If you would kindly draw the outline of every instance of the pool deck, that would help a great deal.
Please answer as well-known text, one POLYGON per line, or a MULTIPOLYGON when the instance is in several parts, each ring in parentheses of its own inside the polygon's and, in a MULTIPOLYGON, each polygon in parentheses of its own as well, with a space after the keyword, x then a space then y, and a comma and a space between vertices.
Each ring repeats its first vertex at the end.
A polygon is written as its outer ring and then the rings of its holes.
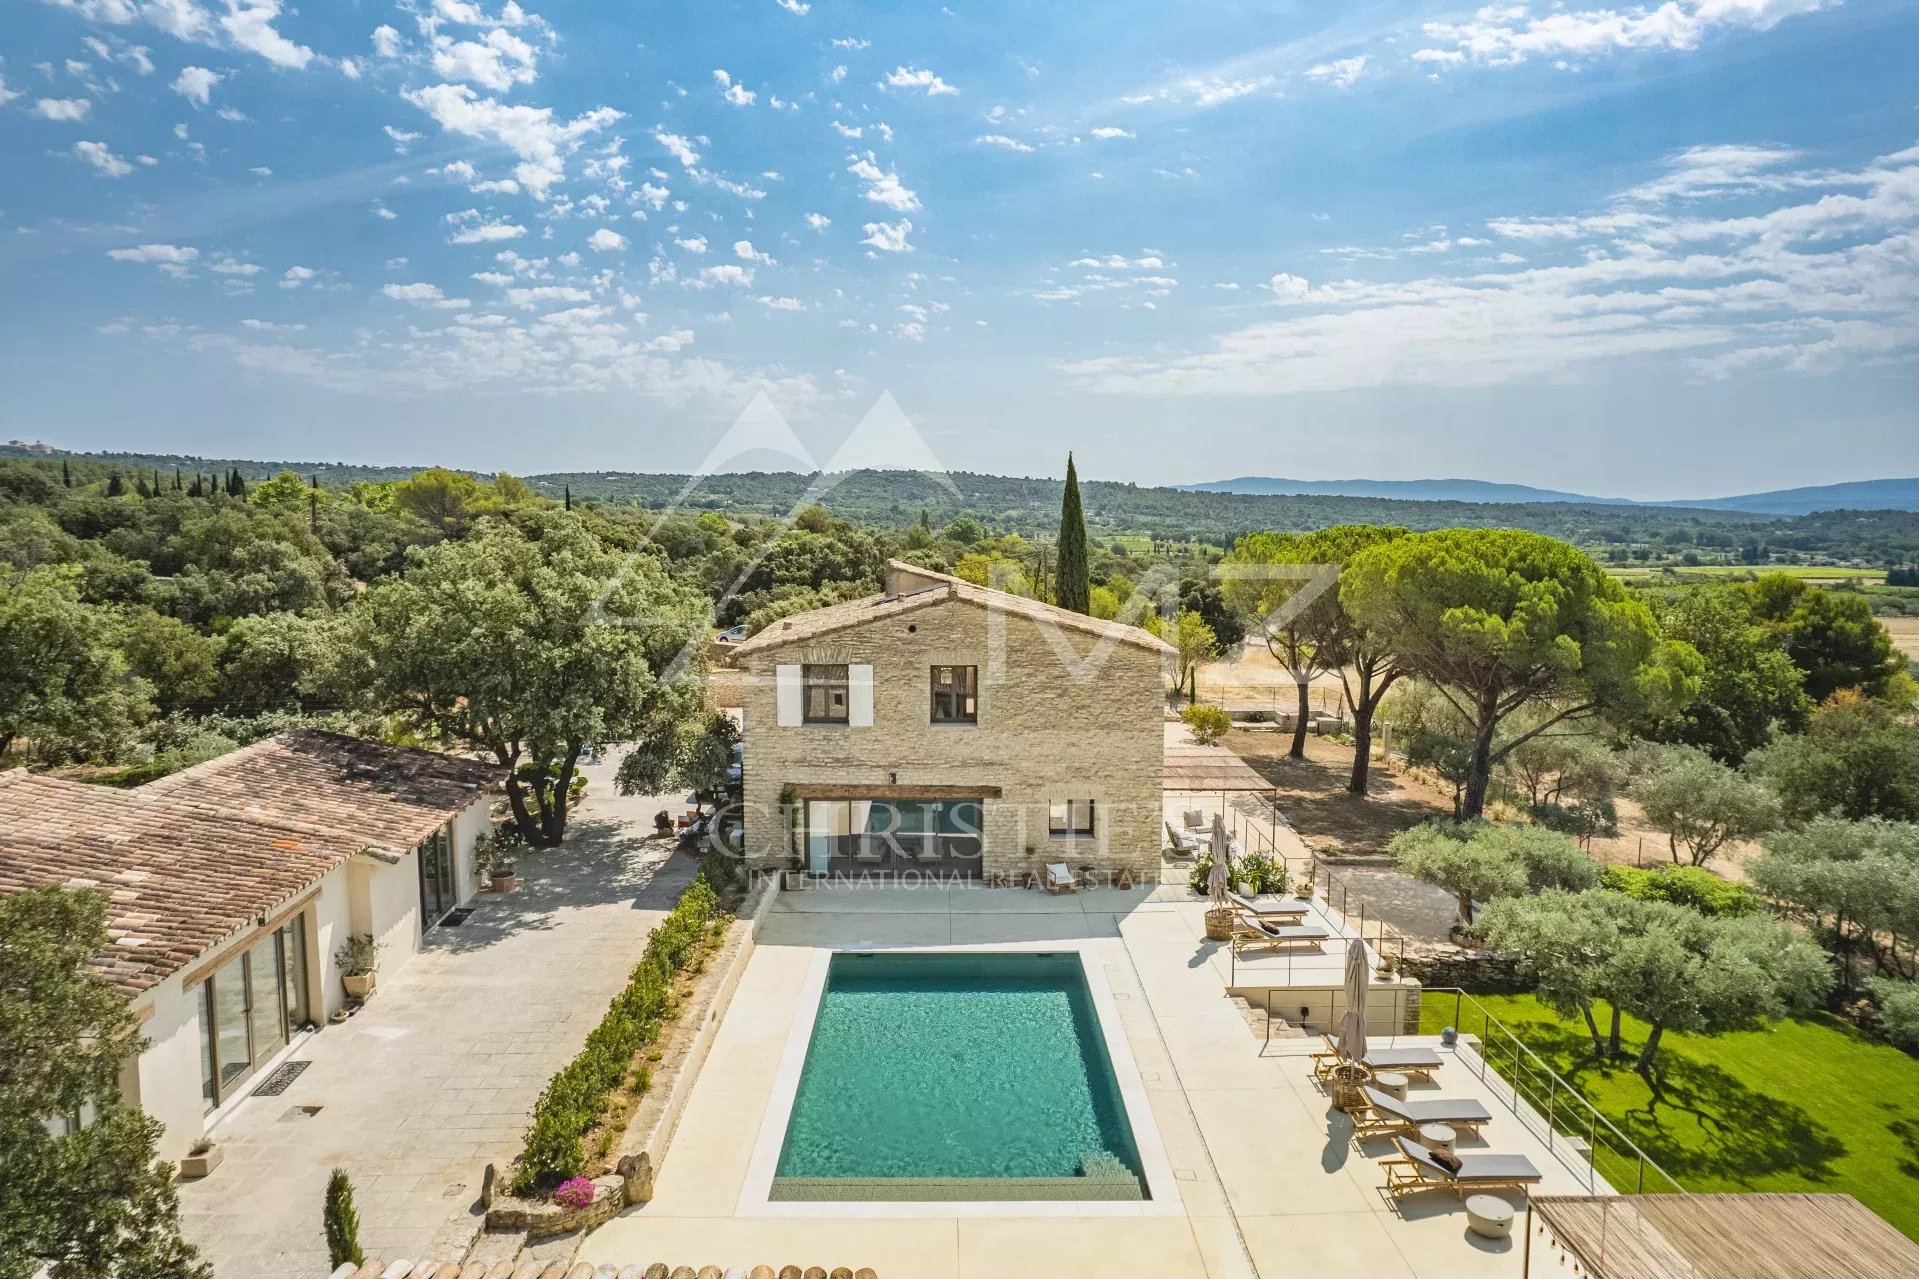
MULTIPOLYGON (((1058 897, 1004 888, 877 888, 782 893, 768 916, 658 1178, 655 1197, 588 1236, 578 1257, 593 1264, 630 1262, 753 1267, 759 1263, 870 1267, 889 1279, 984 1279, 1008 1274, 1206 1276, 1356 1275, 1369 1279, 1460 1279, 1521 1274, 1520 1237, 1492 1242, 1468 1234, 1460 1200, 1437 1189, 1393 1201, 1380 1191, 1385 1141, 1354 1145, 1350 1125, 1313 1081, 1307 1052, 1317 1041, 1277 1041, 1264 1048, 1226 996, 1230 956, 1222 945, 1203 941, 1203 905, 1177 889, 1093 890, 1058 897), (819 1213, 800 1218, 763 1215, 746 1193, 755 1150, 778 1138, 761 1128, 781 1121, 773 1100, 819 950, 848 947, 961 947, 1040 943, 1085 943, 1105 979, 1180 1197, 1177 1214, 1007 1216, 941 1212, 891 1219, 819 1213)), ((1449 1061, 1413 1097, 1477 1097, 1495 1116, 1478 1144, 1462 1138, 1460 1149, 1524 1154, 1545 1174, 1540 1193, 1590 1193, 1587 1176, 1552 1152, 1463 1059, 1449 1061)))

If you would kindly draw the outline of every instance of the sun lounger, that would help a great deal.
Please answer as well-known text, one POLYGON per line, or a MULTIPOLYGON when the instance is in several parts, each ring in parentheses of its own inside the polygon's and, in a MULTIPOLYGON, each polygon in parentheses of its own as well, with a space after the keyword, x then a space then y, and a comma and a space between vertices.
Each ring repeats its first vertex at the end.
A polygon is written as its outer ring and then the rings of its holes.
POLYGON ((1170 821, 1166 823, 1167 834, 1171 842, 1170 855, 1177 859, 1194 858, 1202 848, 1202 842, 1196 837, 1177 829, 1170 821))
POLYGON ((1431 1151, 1404 1137, 1395 1137, 1395 1143, 1401 1155, 1381 1161, 1387 1176, 1385 1191, 1395 1195, 1433 1188, 1449 1188, 1462 1198, 1470 1191, 1482 1191, 1495 1188, 1524 1188, 1540 1182, 1541 1174, 1526 1157, 1518 1155, 1469 1152, 1459 1155, 1460 1166, 1455 1172, 1438 1161, 1431 1151))
MULTIPOLYGON (((1430 1082, 1432 1074, 1443 1064, 1440 1054, 1433 1048, 1420 1046, 1398 1047, 1379 1046, 1370 1048, 1363 1063, 1375 1072, 1388 1071, 1419 1077, 1430 1082)), ((1331 1036, 1321 1035, 1326 1048, 1311 1054, 1315 1076, 1323 1078, 1340 1056, 1331 1036)))
POLYGON ((1242 912, 1267 922, 1300 921, 1313 909, 1309 901, 1294 898, 1262 897, 1251 899, 1230 891, 1227 898, 1242 912))
POLYGON ((1354 1116, 1357 1132, 1362 1135, 1398 1132, 1429 1124, 1439 1124, 1477 1134, 1480 1126, 1492 1120, 1491 1114, 1483 1104, 1472 1098, 1440 1098, 1399 1100, 1390 1094, 1371 1087, 1363 1087, 1366 1106, 1354 1116))
POLYGON ((1056 894, 1069 891, 1077 892, 1077 883, 1070 869, 1064 863, 1046 864, 1043 870, 1042 884, 1049 893, 1056 894))
POLYGON ((1259 947, 1280 948, 1297 945, 1309 946, 1315 950, 1323 950, 1323 942, 1331 936, 1326 929, 1309 925, 1282 925, 1270 923, 1242 911, 1238 913, 1233 944, 1236 952, 1259 947))

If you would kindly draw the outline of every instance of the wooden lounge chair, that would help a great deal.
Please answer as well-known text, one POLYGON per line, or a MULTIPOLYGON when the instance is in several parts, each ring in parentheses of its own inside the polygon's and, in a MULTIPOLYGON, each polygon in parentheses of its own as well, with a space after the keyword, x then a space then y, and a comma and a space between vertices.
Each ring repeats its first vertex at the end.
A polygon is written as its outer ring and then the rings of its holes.
POLYGON ((1426 1148, 1402 1136, 1394 1139, 1400 1155, 1380 1162, 1388 1180, 1382 1188, 1395 1195, 1435 1188, 1449 1188, 1462 1198, 1468 1193, 1500 1188, 1526 1188, 1541 1181, 1541 1174, 1526 1157, 1518 1155, 1470 1152, 1459 1155, 1460 1167, 1455 1171, 1439 1162, 1426 1148))
POLYGON ((1491 1120, 1492 1115, 1482 1103, 1472 1098, 1425 1098, 1402 1101, 1391 1095, 1371 1087, 1363 1087, 1366 1106, 1353 1114, 1357 1134, 1364 1136, 1406 1132, 1428 1124, 1440 1124, 1477 1135, 1480 1127, 1491 1120))
POLYGON ((1302 921, 1311 911, 1312 903, 1302 899, 1269 897, 1257 899, 1251 899, 1230 891, 1227 898, 1243 913, 1268 922, 1302 921), (1268 904, 1260 905, 1261 900, 1268 904))
POLYGON ((1041 883, 1050 894, 1058 894, 1062 892, 1077 892, 1077 882, 1068 866, 1062 863, 1046 864, 1043 869, 1041 883))
POLYGON ((1193 859, 1200 851, 1203 845, 1199 839, 1178 829, 1168 820, 1166 827, 1171 846, 1168 855, 1177 860, 1193 859))
MULTIPOLYGON (((1389 1071, 1418 1077, 1428 1082, 1444 1062, 1436 1049, 1421 1046, 1395 1047, 1381 1046, 1370 1048, 1363 1063, 1375 1072, 1389 1071)), ((1312 1053, 1315 1077, 1323 1078, 1340 1057, 1332 1037, 1321 1034, 1325 1049, 1312 1053)))
POLYGON ((1297 945, 1310 947, 1314 950, 1323 950, 1323 943, 1331 935, 1325 928, 1308 925, 1282 925, 1270 923, 1241 911, 1236 916, 1233 944, 1236 954, 1252 948, 1283 948, 1297 945))

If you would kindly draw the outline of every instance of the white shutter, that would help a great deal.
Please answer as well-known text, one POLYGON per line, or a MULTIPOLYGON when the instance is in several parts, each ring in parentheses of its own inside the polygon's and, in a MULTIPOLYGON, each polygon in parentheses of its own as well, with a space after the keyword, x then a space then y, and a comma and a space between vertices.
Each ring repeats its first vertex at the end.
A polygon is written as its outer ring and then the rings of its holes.
POLYGON ((776 668, 776 690, 777 724, 781 726, 800 726, 803 720, 803 696, 802 667, 798 664, 779 664, 776 668))
POLYGON ((868 727, 874 724, 874 700, 873 666, 869 664, 853 664, 848 666, 849 684, 849 727, 868 727))

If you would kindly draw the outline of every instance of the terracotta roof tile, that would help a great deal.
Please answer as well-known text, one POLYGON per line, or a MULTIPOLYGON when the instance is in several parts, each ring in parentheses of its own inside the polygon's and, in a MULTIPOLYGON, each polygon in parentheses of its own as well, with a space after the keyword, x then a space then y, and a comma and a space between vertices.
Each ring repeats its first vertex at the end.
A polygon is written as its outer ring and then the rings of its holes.
POLYGON ((156 984, 258 917, 295 897, 345 860, 363 852, 394 861, 498 781, 500 770, 477 762, 329 734, 303 731, 281 735, 138 788, 119 789, 15 771, 0 773, 0 894, 46 885, 101 889, 108 902, 109 950, 95 961, 103 975, 131 994, 156 984))

